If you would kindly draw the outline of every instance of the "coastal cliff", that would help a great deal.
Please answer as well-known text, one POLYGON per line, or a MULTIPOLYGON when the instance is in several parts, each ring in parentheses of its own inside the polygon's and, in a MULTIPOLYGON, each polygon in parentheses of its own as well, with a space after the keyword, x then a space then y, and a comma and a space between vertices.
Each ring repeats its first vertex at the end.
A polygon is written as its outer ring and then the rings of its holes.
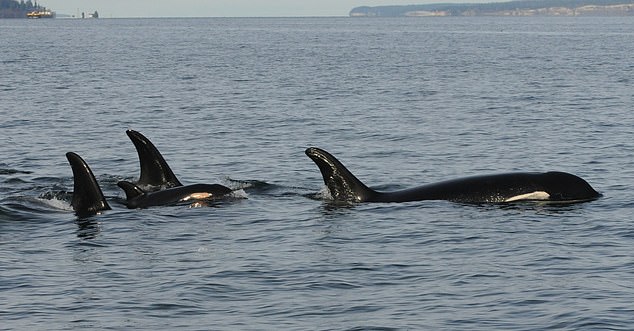
POLYGON ((634 16, 634 0, 517 0, 519 1, 484 3, 462 4, 436 4, 392 6, 377 6, 373 7, 365 6, 353 8, 348 15, 352 17, 396 17, 419 16, 634 16))

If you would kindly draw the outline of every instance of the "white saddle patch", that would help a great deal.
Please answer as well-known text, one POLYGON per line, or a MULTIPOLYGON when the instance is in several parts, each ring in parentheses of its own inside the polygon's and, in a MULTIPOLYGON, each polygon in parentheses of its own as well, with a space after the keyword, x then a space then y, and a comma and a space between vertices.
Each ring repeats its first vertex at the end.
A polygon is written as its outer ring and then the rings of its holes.
POLYGON ((535 191, 535 192, 523 194, 511 197, 504 200, 504 202, 511 202, 523 200, 547 200, 551 197, 550 196, 547 192, 541 191, 535 191))

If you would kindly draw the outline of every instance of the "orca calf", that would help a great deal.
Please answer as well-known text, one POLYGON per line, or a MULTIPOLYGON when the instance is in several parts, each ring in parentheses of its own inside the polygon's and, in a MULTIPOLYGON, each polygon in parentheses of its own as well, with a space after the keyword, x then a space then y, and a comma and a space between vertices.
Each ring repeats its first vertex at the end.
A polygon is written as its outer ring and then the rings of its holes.
POLYGON ((170 205, 188 201, 205 201, 221 199, 232 193, 231 189, 219 184, 196 184, 184 186, 177 178, 159 151, 149 139, 137 131, 127 129, 126 133, 135 146, 138 154, 141 171, 139 179, 136 183, 121 181, 116 184, 125 191, 126 197, 126 206, 131 209, 145 208, 153 206, 170 205))
POLYGON ((601 195, 580 177, 564 172, 526 173, 509 173, 469 177, 439 182, 418 187, 394 192, 378 192, 366 186, 359 180, 340 162, 333 156, 322 149, 311 147, 304 152, 316 163, 322 174, 325 183, 335 201, 350 202, 402 202, 428 200, 445 200, 466 203, 500 203, 531 200, 538 201, 569 202, 577 202, 593 200, 601 195))
POLYGON ((133 183, 126 181, 121 181, 116 184, 125 191, 127 197, 126 206, 131 209, 152 207, 153 206, 172 205, 184 202, 203 201, 208 201, 221 199, 232 193, 231 189, 219 184, 197 184, 175 187, 153 192, 147 192, 143 190, 138 186, 133 183))
POLYGON ((72 168, 74 184, 74 189, 71 204, 75 212, 78 217, 85 217, 97 214, 101 211, 111 209, 106 200, 101 189, 98 184, 91 170, 85 161, 78 155, 72 152, 67 152, 66 156, 72 168))

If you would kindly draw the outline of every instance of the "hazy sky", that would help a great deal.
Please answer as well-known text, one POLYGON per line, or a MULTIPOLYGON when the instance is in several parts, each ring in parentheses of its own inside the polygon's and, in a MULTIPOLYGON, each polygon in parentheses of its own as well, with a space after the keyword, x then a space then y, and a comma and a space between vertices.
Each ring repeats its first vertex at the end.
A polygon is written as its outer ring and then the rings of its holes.
MULTIPOLYGON (((101 17, 236 17, 245 16, 249 17, 258 16, 347 16, 352 7, 367 5, 371 6, 380 5, 437 3, 435 2, 453 2, 444 0, 402 0, 321 0, 317 1, 297 0, 39 0, 38 3, 61 14, 77 15, 77 13, 98 11, 101 17)), ((462 0, 457 2, 470 2, 462 0)))

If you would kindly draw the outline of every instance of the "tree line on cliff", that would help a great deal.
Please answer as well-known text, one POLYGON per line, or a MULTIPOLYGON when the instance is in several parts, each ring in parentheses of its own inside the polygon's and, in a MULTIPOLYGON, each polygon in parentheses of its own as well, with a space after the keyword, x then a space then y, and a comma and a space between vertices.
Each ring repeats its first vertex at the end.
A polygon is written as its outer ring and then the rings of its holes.
POLYGON ((25 1, 23 0, 18 1, 16 0, 0 0, 0 18, 27 18, 26 13, 33 11, 41 11, 47 9, 44 7, 39 5, 36 0, 34 3, 30 0, 25 1))
POLYGON ((521 9, 536 9, 554 7, 562 7, 573 8, 592 5, 599 6, 605 6, 625 4, 633 4, 634 0, 516 0, 516 1, 481 3, 444 3, 420 5, 407 5, 377 6, 373 7, 365 6, 353 8, 350 13, 350 16, 382 16, 386 17, 405 16, 408 12, 425 11, 443 11, 458 16, 466 12, 488 12, 505 11, 521 9))

